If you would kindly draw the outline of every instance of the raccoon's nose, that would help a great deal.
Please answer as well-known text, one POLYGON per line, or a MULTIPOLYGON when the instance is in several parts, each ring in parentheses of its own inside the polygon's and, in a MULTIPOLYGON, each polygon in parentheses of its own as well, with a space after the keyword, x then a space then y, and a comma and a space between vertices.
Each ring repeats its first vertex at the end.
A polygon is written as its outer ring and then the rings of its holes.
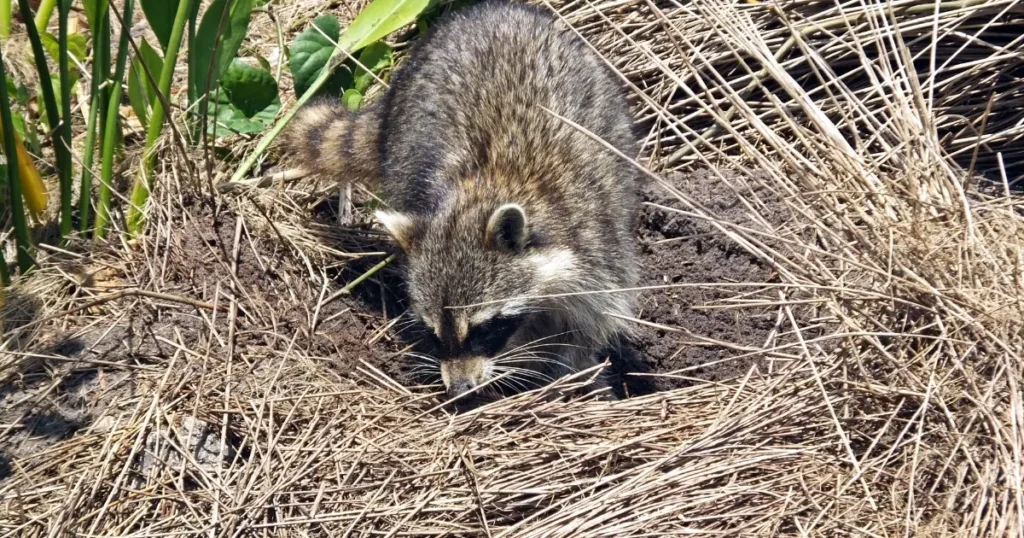
POLYGON ((453 380, 447 388, 447 393, 450 398, 456 398, 468 392, 474 387, 470 380, 453 380))

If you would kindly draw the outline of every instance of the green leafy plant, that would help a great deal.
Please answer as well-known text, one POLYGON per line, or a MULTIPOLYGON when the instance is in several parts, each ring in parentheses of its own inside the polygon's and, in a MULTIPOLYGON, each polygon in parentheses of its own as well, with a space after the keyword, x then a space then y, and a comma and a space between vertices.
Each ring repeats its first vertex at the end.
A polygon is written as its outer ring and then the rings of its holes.
MULTIPOLYGON (((21 206, 10 209, 21 214, 27 235, 26 209, 38 217, 47 191, 25 145, 40 152, 36 132, 48 133, 55 155, 54 164, 60 184, 60 228, 62 237, 70 233, 71 219, 72 126, 73 90, 83 77, 81 70, 89 69, 89 102, 83 151, 79 205, 79 228, 84 232, 92 225, 94 237, 104 237, 109 228, 115 158, 123 144, 121 137, 120 106, 124 94, 146 132, 145 146, 126 209, 128 233, 135 235, 142 229, 156 161, 155 146, 163 132, 178 53, 188 38, 187 114, 197 140, 227 135, 268 133, 260 143, 267 144, 282 128, 280 87, 268 61, 257 55, 238 58, 255 7, 264 12, 268 0, 214 0, 201 12, 199 0, 137 0, 156 38, 152 43, 140 39, 134 48, 127 28, 111 31, 112 20, 131 25, 135 0, 126 0, 115 13, 109 0, 80 0, 89 31, 70 33, 68 20, 73 0, 44 0, 33 15, 28 0, 18 0, 38 77, 38 112, 28 106, 31 97, 25 86, 6 80, 3 89, 11 135, 2 142, 15 144, 13 162, 24 161, 6 174, 18 174, 21 206), (116 60, 112 61, 111 35, 119 34, 116 60), (46 32, 54 10, 58 17, 55 34, 46 32), (98 178, 99 198, 94 206, 91 193, 98 178)), ((330 93, 354 110, 361 106, 366 92, 393 64, 392 51, 380 38, 413 21, 436 0, 374 0, 344 32, 335 17, 322 16, 289 47, 289 64, 304 101, 317 94, 330 93)), ((0 36, 3 30, 4 12, 0 8, 0 36)), ((18 254, 31 252, 25 244, 18 254)))
POLYGON ((264 109, 249 117, 232 104, 224 92, 219 89, 211 94, 211 107, 215 112, 214 121, 208 125, 207 134, 211 136, 218 136, 234 134, 257 134, 265 131, 272 125, 281 107, 280 99, 276 98, 264 109))
POLYGON ((359 63, 356 67, 353 79, 353 88, 361 94, 365 93, 382 72, 393 66, 393 55, 391 47, 381 40, 367 46, 358 57, 359 63))
POLYGON ((342 96, 342 103, 351 111, 357 111, 362 101, 362 95, 359 91, 350 88, 345 91, 342 96))
POLYGON ((191 91, 196 99, 203 99, 207 92, 217 87, 221 78, 227 71, 235 57, 248 30, 253 5, 251 0, 233 0, 229 3, 225 0, 215 0, 206 11, 202 18, 192 46, 192 59, 198 68, 189 81, 191 91))
POLYGON ((298 110, 327 83, 333 72, 341 63, 337 59, 345 56, 344 51, 352 54, 396 30, 414 22, 426 10, 435 4, 436 0, 373 0, 339 36, 336 47, 327 63, 328 67, 320 70, 316 77, 292 108, 277 121, 274 126, 261 140, 255 149, 237 168, 230 181, 237 182, 243 179, 279 135, 298 110))
MULTIPOLYGON (((314 19, 311 26, 296 37, 290 46, 290 56, 289 65, 294 81, 296 94, 301 95, 306 93, 327 66, 335 51, 335 44, 340 36, 340 23, 336 17, 329 15, 321 15, 314 19)), ((347 79, 351 80, 351 74, 343 70, 338 70, 321 86, 320 91, 331 93, 341 93, 347 79)))
MULTIPOLYGON (((127 60, 129 46, 128 42, 129 32, 122 30, 119 44, 114 77, 115 82, 110 93, 105 128, 105 135, 102 147, 101 178, 99 200, 94 227, 94 238, 103 238, 106 234, 112 193, 113 167, 114 154, 119 144, 116 138, 119 114, 118 105, 123 91, 121 82, 124 77, 124 73, 127 60)), ((130 21, 134 7, 134 0, 125 0, 123 21, 130 21)))
MULTIPOLYGON (((25 212, 22 201, 21 182, 19 174, 19 158, 11 108, 11 101, 6 84, 0 84, 0 125, 7 136, 3 137, 7 176, 6 180, 9 204, 15 231, 16 255, 19 268, 23 273, 31 269, 33 262, 31 255, 31 242, 28 231, 25 212)), ((5 61, 1 50, 0 52, 0 79, 6 80, 6 74, 5 61)), ((2 276, 5 284, 9 283, 9 277, 6 273, 6 261, 0 257, 0 263, 4 269, 2 276)))
MULTIPOLYGON (((47 63, 42 40, 38 26, 45 27, 50 15, 46 10, 52 11, 54 4, 59 7, 58 64, 58 84, 60 99, 59 106, 53 84, 41 83, 40 87, 45 107, 45 118, 50 126, 51 139, 56 156, 56 162, 61 192, 60 229, 62 237, 71 231, 71 143, 70 100, 71 88, 67 29, 71 0, 61 0, 57 2, 42 2, 35 24, 25 24, 40 81, 52 80, 47 63), (45 20, 40 20, 45 13, 45 20)), ((32 20, 31 11, 27 0, 19 0, 19 7, 24 21, 32 20)))
MULTIPOLYGON (((80 62, 84 61, 87 56, 87 40, 85 36, 78 33, 68 35, 67 51, 76 59, 80 62)), ((43 46, 53 60, 59 62, 60 54, 60 48, 58 38, 47 32, 40 35, 43 46)))
POLYGON ((162 50, 167 51, 173 31, 173 25, 178 8, 181 0, 140 0, 140 7, 145 15, 146 19, 154 33, 162 50))
POLYGON ((159 96, 154 104, 147 131, 147 136, 141 165, 132 190, 131 205, 128 209, 128 232, 134 235, 141 231, 143 224, 144 209, 150 193, 150 182, 156 161, 155 145, 161 133, 166 112, 164 102, 170 95, 170 88, 173 78, 174 68, 192 3, 197 0, 181 0, 178 5, 167 48, 165 52, 164 67, 161 72, 157 90, 159 96))
POLYGON ((159 80, 163 69, 163 60, 160 55, 144 38, 139 44, 139 54, 134 58, 128 76, 128 94, 129 102, 136 116, 144 128, 148 128, 150 113, 152 106, 157 100, 157 89, 150 79, 159 80))
POLYGON ((248 118, 252 117, 267 108, 278 96, 278 85, 270 71, 263 67, 252 66, 236 58, 231 64, 221 81, 221 85, 227 96, 230 103, 248 118))
POLYGON ((83 154, 82 176, 80 182, 79 221, 79 230, 84 232, 88 229, 92 204, 91 198, 96 139, 104 139, 105 126, 103 125, 108 103, 106 87, 102 84, 109 78, 110 28, 108 9, 108 0, 83 0, 84 10, 93 39, 92 79, 90 92, 91 100, 86 129, 86 137, 83 154))
POLYGON ((14 125, 15 129, 19 136, 23 139, 28 151, 38 154, 40 150, 37 131, 24 114, 30 109, 30 104, 31 98, 27 87, 23 84, 18 84, 8 75, 6 80, 8 93, 12 100, 11 102, 14 125), (13 107, 19 107, 21 113, 13 107))

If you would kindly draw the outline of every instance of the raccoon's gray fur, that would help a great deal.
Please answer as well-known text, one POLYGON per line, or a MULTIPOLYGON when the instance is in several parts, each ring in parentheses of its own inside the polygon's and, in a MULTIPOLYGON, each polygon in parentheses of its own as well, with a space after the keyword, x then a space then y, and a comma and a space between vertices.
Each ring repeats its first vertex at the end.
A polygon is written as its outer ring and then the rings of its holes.
POLYGON ((581 293, 634 287, 637 281, 634 234, 636 171, 631 165, 576 128, 547 113, 542 106, 584 127, 627 155, 636 155, 637 145, 625 97, 611 71, 578 38, 542 9, 512 3, 486 2, 454 13, 424 36, 392 77, 389 90, 376 102, 355 115, 331 104, 304 108, 293 131, 290 146, 318 174, 336 179, 380 184, 389 208, 376 215, 405 255, 406 284, 413 311, 433 332, 442 379, 453 397, 506 373, 495 385, 516 389, 595 365, 595 354, 628 328, 620 317, 633 314, 633 293, 581 293))

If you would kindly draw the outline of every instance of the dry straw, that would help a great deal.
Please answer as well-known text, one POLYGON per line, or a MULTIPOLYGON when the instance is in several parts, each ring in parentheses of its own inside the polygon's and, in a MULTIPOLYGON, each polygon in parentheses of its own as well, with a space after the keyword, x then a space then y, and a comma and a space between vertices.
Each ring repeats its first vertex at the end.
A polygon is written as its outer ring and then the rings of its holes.
MULTIPOLYGON (((550 6, 607 58, 634 90, 649 131, 645 158, 658 173, 710 166, 739 194, 760 227, 737 227, 673 189, 680 214, 709 221, 739 245, 774 266, 777 279, 736 309, 772 304, 787 338, 765 344, 773 371, 615 402, 557 401, 529 393, 458 416, 440 411, 429 393, 404 388, 367 363, 343 377, 305 345, 329 294, 321 264, 338 255, 316 247, 321 237, 296 217, 320 196, 301 184, 231 198, 244 216, 228 235, 190 244, 187 237, 206 233, 178 194, 168 195, 152 235, 118 254, 97 254, 73 263, 118 272, 136 288, 215 303, 210 308, 130 293, 74 317, 53 316, 104 295, 95 282, 67 297, 50 290, 43 323, 10 333, 0 367, 8 383, 57 331, 112 330, 138 318, 133 327, 160 327, 161 315, 193 308, 195 324, 153 330, 160 352, 141 348, 132 360, 108 366, 100 355, 87 357, 111 376, 103 392, 130 376, 135 388, 75 436, 14 460, 0 488, 0 536, 600 536, 1020 536, 1024 531, 1024 333, 1024 212, 1020 196, 1011 194, 1021 152, 1022 4, 1016 1, 743 3, 705 0, 690 3, 580 0, 550 6), (236 260, 246 253, 264 270, 299 269, 287 292, 308 311, 309 326, 283 324, 271 297, 239 278, 236 260), (212 291, 171 286, 193 249, 211 260, 222 284, 212 291), (757 218, 765 186, 788 205, 794 218, 780 225, 757 218), (236 331, 239 312, 268 329, 263 341, 236 331), (251 244, 257 234, 296 254, 288 256, 251 244), (796 313, 797 304, 817 304, 812 318, 796 313)), ((22 285, 23 293, 62 281, 54 269, 22 285)), ((30 396, 45 400, 46 386, 30 396)))

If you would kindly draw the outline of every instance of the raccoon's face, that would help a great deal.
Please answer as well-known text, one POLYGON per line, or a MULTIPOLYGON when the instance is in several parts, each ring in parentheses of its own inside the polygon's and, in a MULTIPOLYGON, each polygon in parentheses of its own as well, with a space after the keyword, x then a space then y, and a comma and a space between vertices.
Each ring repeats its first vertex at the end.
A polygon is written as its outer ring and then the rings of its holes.
POLYGON ((439 359, 442 380, 450 395, 455 397, 482 385, 502 374, 507 378, 518 378, 519 384, 494 382, 507 388, 520 387, 541 377, 537 365, 550 362, 557 349, 551 336, 556 330, 537 296, 558 292, 558 284, 574 277, 577 261, 571 250, 543 245, 536 232, 532 231, 524 208, 515 203, 469 205, 456 203, 430 219, 391 212, 378 212, 377 217, 406 254, 407 262, 406 284, 413 312, 428 329, 439 359))

